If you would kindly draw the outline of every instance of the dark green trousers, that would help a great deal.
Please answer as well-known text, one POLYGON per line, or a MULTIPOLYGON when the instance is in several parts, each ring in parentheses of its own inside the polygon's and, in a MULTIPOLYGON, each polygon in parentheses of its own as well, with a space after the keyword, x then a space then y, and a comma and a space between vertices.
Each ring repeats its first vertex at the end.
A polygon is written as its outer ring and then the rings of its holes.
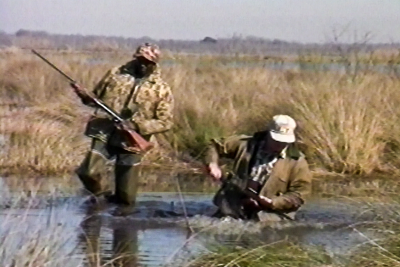
POLYGON ((133 205, 135 204, 138 187, 140 166, 142 155, 129 152, 119 147, 113 146, 96 139, 92 139, 91 149, 86 155, 82 163, 75 171, 86 189, 94 195, 99 196, 111 192, 110 182, 106 174, 107 169, 106 167, 108 163, 115 159, 114 167, 115 185, 115 197, 118 203, 129 205, 133 205))

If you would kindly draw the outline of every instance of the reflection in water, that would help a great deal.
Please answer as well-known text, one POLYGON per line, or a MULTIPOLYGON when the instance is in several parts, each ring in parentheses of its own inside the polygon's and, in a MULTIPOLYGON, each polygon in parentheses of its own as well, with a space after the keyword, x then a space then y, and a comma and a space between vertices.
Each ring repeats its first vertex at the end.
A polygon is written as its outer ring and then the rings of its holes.
POLYGON ((101 240, 101 229, 105 220, 101 215, 97 214, 96 208, 90 207, 85 207, 86 215, 81 225, 83 231, 79 236, 79 243, 87 256, 88 266, 99 266, 109 264, 116 266, 120 266, 129 267, 138 266, 137 256, 138 252, 138 231, 133 227, 129 227, 126 225, 116 225, 112 230, 111 249, 108 253, 104 253, 101 248, 105 240, 101 240))
POLYGON ((86 208, 86 218, 83 219, 81 226, 83 232, 78 235, 78 241, 87 257, 88 262, 90 266, 97 266, 105 264, 101 260, 101 256, 100 245, 101 243, 100 238, 100 234, 102 219, 100 216, 96 216, 94 209, 86 208))
MULTIPOLYGON (((107 266, 121 266, 125 267, 138 266, 162 266, 170 256, 175 254, 178 251, 184 253, 190 257, 199 253, 203 247, 203 242, 199 239, 195 239, 191 242, 189 247, 181 250, 183 244, 190 238, 189 231, 178 223, 180 219, 154 218, 143 218, 135 215, 123 218, 114 217, 108 214, 108 210, 101 207, 87 206, 83 209, 84 215, 81 225, 81 233, 78 234, 78 245, 81 251, 86 257, 86 263, 88 267, 107 266)), ((142 206, 148 206, 145 201, 142 206)), ((150 214, 160 214, 158 211, 150 214)), ((150 202, 152 207, 155 204, 150 202)))
MULTIPOLYGON (((166 216, 171 196, 164 196, 159 201, 141 200, 136 214, 123 218, 117 218, 108 214, 109 210, 97 210, 92 207, 86 208, 85 213, 81 226, 83 231, 79 236, 79 245, 86 257, 89 266, 103 266, 109 264, 126 267, 135 266, 161 266, 169 261, 170 266, 179 266, 208 248, 222 245, 250 247, 260 244, 274 243, 287 239, 298 244, 315 245, 325 248, 329 255, 344 255, 350 252, 355 245, 367 241, 363 237, 353 232, 347 225, 355 222, 357 214, 356 207, 338 203, 324 204, 320 201, 308 204, 308 208, 299 213, 305 217, 295 222, 280 223, 276 222, 264 224, 234 220, 226 221, 221 221, 202 215, 196 215, 207 209, 198 209, 202 202, 201 197, 197 195, 198 201, 188 202, 188 215, 193 216, 189 220, 191 225, 196 229, 196 234, 190 236, 182 217, 166 218, 158 215, 166 216)), ((367 218, 358 217, 359 221, 367 218)))
POLYGON ((138 242, 138 235, 137 237, 138 232, 134 230, 131 230, 127 227, 118 227, 113 230, 113 257, 116 261, 117 265, 128 267, 132 267, 137 266, 138 242))

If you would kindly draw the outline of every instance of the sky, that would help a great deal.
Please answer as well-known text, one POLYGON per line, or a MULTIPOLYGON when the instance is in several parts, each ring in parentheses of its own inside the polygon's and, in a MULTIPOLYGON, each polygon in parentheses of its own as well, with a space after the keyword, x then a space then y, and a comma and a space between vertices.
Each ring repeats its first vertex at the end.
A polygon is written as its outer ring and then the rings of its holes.
POLYGON ((9 33, 13 33, 20 29, 35 30, 42 30, 50 33, 117 36, 136 38, 146 36, 156 39, 171 39, 198 40, 208 36, 216 38, 228 38, 234 35, 251 36, 307 43, 313 42, 318 43, 333 40, 333 29, 340 31, 347 27, 341 41, 350 42, 368 32, 373 36, 371 42, 400 42, 400 0, 0 0, 0 30, 9 33), (354 37, 356 31, 358 37, 354 37))

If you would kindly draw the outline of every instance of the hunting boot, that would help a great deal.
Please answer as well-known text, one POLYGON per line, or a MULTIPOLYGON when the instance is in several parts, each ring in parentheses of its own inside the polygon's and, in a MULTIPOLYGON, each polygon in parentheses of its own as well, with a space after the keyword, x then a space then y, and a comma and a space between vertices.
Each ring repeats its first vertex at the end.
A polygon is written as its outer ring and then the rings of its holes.
POLYGON ((75 172, 84 186, 86 190, 90 192, 92 195, 88 202, 91 203, 95 203, 98 201, 98 197, 105 195, 110 195, 111 193, 107 179, 103 175, 106 171, 107 159, 98 153, 92 151, 91 149, 87 154, 81 165, 77 168, 75 172))
POLYGON ((131 155, 132 160, 136 161, 136 164, 130 166, 124 165, 115 165, 115 195, 109 199, 120 206, 115 210, 114 215, 119 216, 124 216, 132 213, 135 207, 136 198, 139 182, 139 174, 140 168, 139 164, 140 162, 141 156, 134 154, 131 155))

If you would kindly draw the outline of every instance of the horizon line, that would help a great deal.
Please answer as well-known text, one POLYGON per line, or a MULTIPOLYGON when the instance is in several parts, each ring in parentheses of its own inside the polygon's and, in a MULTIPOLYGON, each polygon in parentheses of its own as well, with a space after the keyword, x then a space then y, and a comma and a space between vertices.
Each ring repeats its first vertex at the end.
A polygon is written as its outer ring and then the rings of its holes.
MULTIPOLYGON (((207 38, 211 38, 217 40, 241 39, 243 40, 251 38, 272 42, 277 41, 289 44, 312 45, 325 45, 334 43, 333 41, 319 42, 312 42, 290 41, 286 39, 272 38, 268 38, 254 35, 234 34, 230 37, 212 37, 211 35, 207 35, 199 39, 175 39, 155 38, 148 36, 135 37, 131 36, 127 37, 128 36, 106 35, 92 34, 70 33, 63 33, 51 32, 44 30, 36 30, 23 28, 19 29, 13 33, 8 32, 0 28, 0 33, 4 33, 10 35, 16 35, 20 31, 25 31, 35 33, 42 33, 50 35, 79 36, 87 37, 91 36, 96 37, 115 38, 132 39, 149 39, 155 41, 172 41, 195 42, 199 42, 207 38)), ((371 40, 366 43, 366 45, 400 45, 400 42, 375 42, 371 40)), ((335 44, 353 44, 357 42, 355 41, 353 42, 338 42, 335 44)))

